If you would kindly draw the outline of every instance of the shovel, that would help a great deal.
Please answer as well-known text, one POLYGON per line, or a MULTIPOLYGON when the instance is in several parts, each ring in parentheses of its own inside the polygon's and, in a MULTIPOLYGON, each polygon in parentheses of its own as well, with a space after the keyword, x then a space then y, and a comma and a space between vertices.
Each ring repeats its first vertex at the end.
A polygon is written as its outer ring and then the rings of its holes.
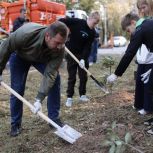
MULTIPOLYGON (((109 92, 108 90, 103 83, 101 83, 88 71, 85 67, 83 68, 91 78, 93 80, 95 80, 93 81, 97 84, 95 85, 99 85, 97 86, 106 94, 110 93, 109 92)), ((71 51, 70 53, 70 50, 66 47, 65 46, 65 50, 79 65, 79 61, 74 55, 74 53, 73 55, 71 51)))
POLYGON ((9 37, 10 33, 0 27, 0 32, 2 32, 8 35, 9 37))
MULTIPOLYGON (((55 134, 68 142, 72 144, 79 138, 83 135, 71 127, 67 125, 65 125, 62 127, 61 127, 58 125, 44 114, 40 111, 38 111, 37 114, 43 119, 49 123, 58 130, 54 132, 55 134)), ((34 106, 20 95, 5 83, 2 80, 1 84, 5 89, 6 87, 6 89, 20 100, 31 109, 35 108, 34 107, 34 106)))

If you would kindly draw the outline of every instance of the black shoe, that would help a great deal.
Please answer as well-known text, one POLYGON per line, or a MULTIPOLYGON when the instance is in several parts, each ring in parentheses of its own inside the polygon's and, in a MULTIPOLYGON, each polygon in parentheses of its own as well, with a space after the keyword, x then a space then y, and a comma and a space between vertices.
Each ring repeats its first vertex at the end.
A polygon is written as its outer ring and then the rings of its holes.
MULTIPOLYGON (((61 127, 62 127, 64 126, 64 122, 63 124, 62 122, 59 118, 52 121, 54 122, 61 127)), ((49 124, 50 128, 55 128, 50 124, 49 124)))
POLYGON ((13 137, 14 137, 18 136, 21 132, 21 127, 13 125, 14 126, 11 126, 10 136, 13 137))

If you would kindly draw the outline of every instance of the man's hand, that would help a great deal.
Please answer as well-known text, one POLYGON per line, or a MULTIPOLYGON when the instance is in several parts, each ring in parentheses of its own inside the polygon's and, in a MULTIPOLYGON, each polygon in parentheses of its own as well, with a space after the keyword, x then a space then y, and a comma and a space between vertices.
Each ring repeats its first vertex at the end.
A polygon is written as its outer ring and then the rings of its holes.
POLYGON ((142 74, 141 75, 142 79, 141 77, 141 82, 142 80, 145 85, 149 80, 150 74, 152 69, 149 69, 148 71, 142 74))
POLYGON ((108 84, 109 83, 113 83, 117 80, 117 76, 114 74, 112 74, 108 76, 107 79, 108 84))
POLYGON ((42 106, 41 102, 39 101, 41 100, 36 99, 36 100, 34 104, 34 108, 30 110, 35 114, 39 111, 41 110, 42 106))
POLYGON ((84 59, 81 59, 79 63, 79 66, 83 69, 85 67, 85 63, 84 59))

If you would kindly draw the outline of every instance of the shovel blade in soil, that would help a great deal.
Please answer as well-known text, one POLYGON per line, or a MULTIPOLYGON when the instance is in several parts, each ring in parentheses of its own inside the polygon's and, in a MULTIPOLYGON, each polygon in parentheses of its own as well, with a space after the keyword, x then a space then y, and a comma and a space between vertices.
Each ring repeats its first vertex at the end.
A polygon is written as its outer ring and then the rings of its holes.
POLYGON ((71 137, 73 139, 77 139, 81 137, 83 135, 81 133, 77 131, 73 128, 67 125, 66 124, 63 128, 63 129, 67 134, 67 136, 68 134, 70 138, 71 137))
POLYGON ((72 144, 79 138, 83 135, 82 134, 71 127, 67 125, 66 125, 60 129, 56 129, 58 130, 54 132, 54 133, 63 139, 72 144))

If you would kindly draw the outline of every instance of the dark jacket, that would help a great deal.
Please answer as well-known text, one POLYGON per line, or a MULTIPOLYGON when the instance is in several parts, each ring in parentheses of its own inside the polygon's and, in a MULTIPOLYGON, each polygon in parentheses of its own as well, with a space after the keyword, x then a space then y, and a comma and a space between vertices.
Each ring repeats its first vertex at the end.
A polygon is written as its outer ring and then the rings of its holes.
POLYGON ((64 18, 60 19, 60 21, 65 23, 68 27, 70 30, 69 40, 67 41, 66 45, 71 52, 76 56, 81 59, 88 59, 89 55, 90 55, 91 47, 93 41, 95 37, 95 29, 90 29, 88 25, 87 26, 87 21, 83 20, 84 19, 72 18, 64 18))
POLYGON ((23 25, 26 20, 24 18, 18 17, 18 19, 17 17, 13 23, 13 32, 17 30, 17 29, 23 25))
POLYGON ((46 30, 46 27, 39 24, 33 23, 26 23, 14 32, 4 41, 0 47, 0 75, 4 69, 7 62, 12 52, 14 51, 22 58, 28 61, 33 62, 44 63, 46 64, 46 68, 43 77, 38 94, 37 98, 43 100, 48 93, 48 92, 53 85, 56 77, 57 75, 57 71, 63 59, 64 53, 64 48, 60 50, 58 49, 54 50, 49 49, 46 45, 44 41, 45 34, 46 30))

